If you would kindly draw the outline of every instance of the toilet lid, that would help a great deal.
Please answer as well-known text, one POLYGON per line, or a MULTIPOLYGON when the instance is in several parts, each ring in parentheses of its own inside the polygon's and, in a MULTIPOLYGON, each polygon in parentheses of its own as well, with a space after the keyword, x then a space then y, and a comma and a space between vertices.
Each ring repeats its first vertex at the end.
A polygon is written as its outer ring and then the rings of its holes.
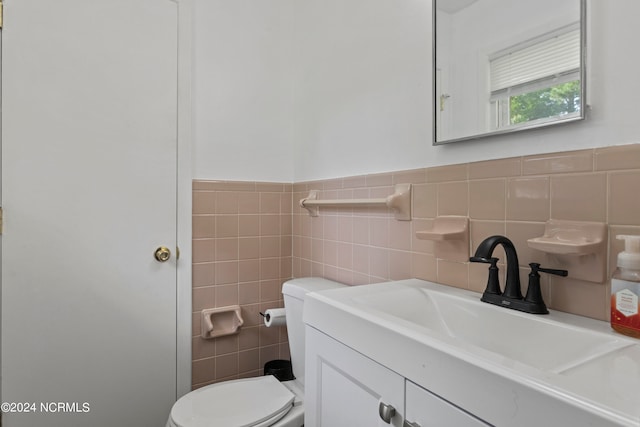
POLYGON ((229 381, 208 386, 193 391, 180 398, 174 405, 171 412, 171 419, 178 427, 209 427, 213 426, 238 427, 265 427, 274 423, 285 415, 292 407, 295 395, 278 381, 274 376, 267 376, 229 381))

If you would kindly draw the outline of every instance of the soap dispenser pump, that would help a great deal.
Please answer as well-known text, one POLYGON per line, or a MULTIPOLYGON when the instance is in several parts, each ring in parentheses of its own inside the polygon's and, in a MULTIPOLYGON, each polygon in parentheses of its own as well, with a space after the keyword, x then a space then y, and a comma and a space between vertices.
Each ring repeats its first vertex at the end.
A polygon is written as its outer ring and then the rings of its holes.
POLYGON ((617 267, 612 277, 611 286, 611 297, 610 301, 611 307, 611 325, 614 330, 623 334, 640 339, 640 236, 626 235, 618 235, 617 239, 625 241, 625 250, 618 254, 617 267))

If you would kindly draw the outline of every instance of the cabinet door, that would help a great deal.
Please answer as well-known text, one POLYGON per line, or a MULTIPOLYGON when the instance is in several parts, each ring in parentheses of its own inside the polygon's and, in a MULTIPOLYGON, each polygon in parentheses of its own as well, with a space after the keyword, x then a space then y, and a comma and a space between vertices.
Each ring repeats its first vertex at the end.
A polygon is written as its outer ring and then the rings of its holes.
POLYGON ((488 426, 488 424, 461 409, 427 390, 420 387, 410 381, 406 381, 406 418, 405 427, 475 427, 488 426))
POLYGON ((305 427, 371 427, 402 426, 404 401, 404 378, 390 370, 322 333, 312 328, 306 327, 306 338, 305 427))

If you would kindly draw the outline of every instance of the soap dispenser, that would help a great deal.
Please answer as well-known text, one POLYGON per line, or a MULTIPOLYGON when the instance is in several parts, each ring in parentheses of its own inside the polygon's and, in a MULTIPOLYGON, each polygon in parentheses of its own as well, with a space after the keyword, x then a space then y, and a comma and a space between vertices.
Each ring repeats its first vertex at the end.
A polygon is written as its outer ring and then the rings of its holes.
POLYGON ((614 330, 620 333, 636 338, 640 338, 640 236, 624 235, 618 235, 617 239, 625 241, 625 250, 619 253, 617 261, 617 268, 612 276, 611 287, 611 325, 614 330))

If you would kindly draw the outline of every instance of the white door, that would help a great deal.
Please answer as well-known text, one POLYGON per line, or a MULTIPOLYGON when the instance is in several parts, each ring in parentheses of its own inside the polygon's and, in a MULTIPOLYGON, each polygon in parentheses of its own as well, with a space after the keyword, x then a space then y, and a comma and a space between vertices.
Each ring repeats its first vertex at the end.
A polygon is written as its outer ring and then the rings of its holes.
POLYGON ((2 249, 2 402, 30 403, 29 413, 4 413, 3 423, 6 427, 111 426, 162 427, 176 396, 176 256, 163 263, 154 260, 154 249, 163 245, 176 252, 176 227, 177 3, 170 0, 4 0, 4 24, 2 39, 2 205, 5 216, 2 249))

